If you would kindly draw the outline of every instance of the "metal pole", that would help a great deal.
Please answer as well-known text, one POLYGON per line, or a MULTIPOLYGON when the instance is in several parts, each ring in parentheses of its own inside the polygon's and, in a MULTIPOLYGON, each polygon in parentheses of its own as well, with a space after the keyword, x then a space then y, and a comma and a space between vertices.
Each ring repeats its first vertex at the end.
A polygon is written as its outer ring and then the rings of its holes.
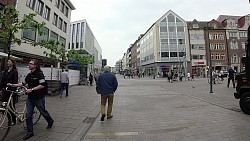
POLYGON ((212 69, 212 60, 211 55, 212 53, 211 52, 210 41, 209 28, 208 26, 208 43, 210 58, 209 56, 209 61, 210 75, 210 89, 209 93, 213 93, 212 87, 213 83, 212 69))

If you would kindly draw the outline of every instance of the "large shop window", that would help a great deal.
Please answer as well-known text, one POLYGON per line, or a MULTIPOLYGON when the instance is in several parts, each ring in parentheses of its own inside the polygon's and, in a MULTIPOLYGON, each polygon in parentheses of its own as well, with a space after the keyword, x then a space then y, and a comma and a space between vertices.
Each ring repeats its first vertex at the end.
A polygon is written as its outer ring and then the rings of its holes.
POLYGON ((169 57, 169 52, 161 52, 161 57, 169 57))
POLYGON ((177 52, 170 52, 170 57, 177 57, 177 52))

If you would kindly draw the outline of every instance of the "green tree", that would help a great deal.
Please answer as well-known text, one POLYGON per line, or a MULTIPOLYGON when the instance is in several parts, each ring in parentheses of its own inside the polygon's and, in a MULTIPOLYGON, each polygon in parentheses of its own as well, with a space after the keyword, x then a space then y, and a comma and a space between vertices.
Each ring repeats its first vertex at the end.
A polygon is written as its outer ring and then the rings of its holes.
POLYGON ((0 42, 5 45, 7 46, 6 51, 8 54, 8 59, 9 59, 11 52, 11 46, 12 44, 16 44, 21 45, 21 43, 34 44, 36 43, 32 41, 28 42, 29 41, 22 42, 22 40, 17 37, 16 36, 15 34, 21 30, 25 30, 24 29, 28 30, 37 31, 39 35, 42 35, 43 34, 42 29, 43 29, 45 24, 44 22, 40 23, 34 20, 34 16, 35 18, 36 14, 31 13, 27 15, 21 20, 19 18, 19 13, 12 5, 8 5, 4 7, 3 11, 0 11, 0 24, 2 24, 2 29, 0 29, 0 42))
POLYGON ((68 59, 71 59, 77 61, 81 64, 93 64, 94 62, 93 56, 89 54, 85 54, 84 51, 85 50, 80 49, 82 50, 70 50, 67 55, 68 59))

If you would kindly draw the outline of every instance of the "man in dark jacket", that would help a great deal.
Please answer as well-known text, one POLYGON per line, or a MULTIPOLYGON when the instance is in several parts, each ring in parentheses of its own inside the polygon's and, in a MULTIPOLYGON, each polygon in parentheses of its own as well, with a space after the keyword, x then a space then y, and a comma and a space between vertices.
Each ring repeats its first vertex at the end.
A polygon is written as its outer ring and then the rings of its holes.
POLYGON ((106 66, 108 65, 104 66, 104 71, 99 77, 97 81, 97 87, 99 88, 99 92, 101 95, 101 112, 102 114, 101 121, 104 121, 104 119, 106 115, 106 111, 105 106, 108 98, 107 120, 113 117, 112 112, 113 100, 115 91, 117 90, 118 84, 116 77, 112 72, 111 74, 111 70, 110 66, 106 66))
POLYGON ((234 77, 235 71, 230 67, 228 71, 229 75, 228 73, 229 77, 228 75, 228 82, 227 87, 229 87, 230 83, 231 79, 232 80, 233 86, 234 89, 235 87, 234 77))

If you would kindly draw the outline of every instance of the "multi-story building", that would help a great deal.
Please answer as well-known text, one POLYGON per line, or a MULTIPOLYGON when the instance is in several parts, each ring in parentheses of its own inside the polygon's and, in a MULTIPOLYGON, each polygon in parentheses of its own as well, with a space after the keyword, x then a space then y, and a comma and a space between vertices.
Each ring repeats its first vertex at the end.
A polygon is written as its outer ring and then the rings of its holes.
POLYGON ((236 72, 240 71, 243 67, 240 61, 242 57, 246 56, 245 50, 245 46, 247 39, 247 29, 250 24, 250 15, 242 16, 234 16, 224 15, 220 15, 218 18, 218 19, 226 30, 227 40, 228 49, 229 59, 229 64, 236 72))
POLYGON ((204 29, 207 25, 207 22, 200 22, 195 19, 191 22, 188 22, 189 36, 190 49, 191 55, 192 73, 192 74, 196 74, 196 76, 199 76, 203 77, 207 76, 207 71, 206 67, 207 63, 206 58, 206 51, 205 40, 204 29))
POLYGON ((69 31, 68 36, 69 43, 68 44, 68 50, 84 50, 83 56, 84 55, 92 55, 94 60, 94 64, 89 64, 81 69, 82 70, 81 73, 85 76, 87 76, 88 72, 96 71, 100 71, 102 67, 102 50, 90 27, 85 19, 83 20, 82 20, 71 22, 69 31))
POLYGON ((175 72, 186 72, 191 70, 190 61, 190 54, 188 38, 188 34, 187 23, 180 17, 171 10, 166 13, 151 26, 142 37, 140 40, 140 63, 142 68, 143 68, 141 73, 152 75, 160 74, 165 77, 168 71, 172 70, 175 72))
POLYGON ((227 45, 226 34, 225 30, 221 24, 221 23, 216 20, 213 19, 207 23, 207 28, 206 26, 204 30, 205 32, 205 38, 207 57, 206 55, 207 61, 207 65, 210 66, 210 58, 211 56, 212 66, 213 70, 219 70, 217 71, 223 70, 227 70, 228 66, 228 52, 227 45))
MULTIPOLYGON (((16 4, 16 8, 19 12, 20 19, 22 19, 27 15, 30 13, 34 13, 37 14, 34 19, 39 22, 45 22, 46 24, 44 29, 43 30, 45 34, 40 36, 36 33, 38 32, 27 29, 19 32, 16 36, 24 41, 33 41, 35 42, 43 40, 54 40, 58 41, 67 45, 68 42, 67 37, 67 32, 69 28, 71 15, 71 10, 75 9, 74 5, 72 4, 70 0, 49 0, 44 1, 40 0, 19 0, 16 4)), ((28 44, 23 43, 19 46, 15 44, 11 49, 13 50, 13 54, 17 55, 22 57, 24 61, 28 61, 29 58, 33 58, 40 59, 43 64, 46 64, 47 59, 43 53, 45 50, 44 48, 36 47, 34 47, 28 44)))

